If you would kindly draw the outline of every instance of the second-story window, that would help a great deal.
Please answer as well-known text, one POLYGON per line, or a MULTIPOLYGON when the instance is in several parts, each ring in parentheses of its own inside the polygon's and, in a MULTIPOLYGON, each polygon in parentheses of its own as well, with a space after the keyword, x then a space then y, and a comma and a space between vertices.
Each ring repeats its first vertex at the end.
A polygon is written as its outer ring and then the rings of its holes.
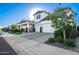
POLYGON ((41 18, 41 15, 37 15, 37 19, 41 18))

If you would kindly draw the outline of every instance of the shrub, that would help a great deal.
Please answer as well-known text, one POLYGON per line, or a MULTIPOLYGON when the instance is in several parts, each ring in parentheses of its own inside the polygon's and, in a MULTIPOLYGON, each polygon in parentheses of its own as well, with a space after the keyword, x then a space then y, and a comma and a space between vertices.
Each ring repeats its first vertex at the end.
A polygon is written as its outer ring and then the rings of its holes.
POLYGON ((22 32, 24 32, 24 29, 19 30, 22 32))
POLYGON ((4 28, 1 30, 7 32, 11 30, 8 28, 4 28))
POLYGON ((64 41, 62 37, 61 36, 57 36, 56 41, 62 43, 64 41))
POLYGON ((70 36, 70 38, 75 39, 77 36, 77 31, 74 27, 74 29, 72 29, 70 36))
POLYGON ((65 39, 67 40, 64 40, 64 44, 71 47, 75 47, 75 45, 76 45, 74 40, 69 39, 65 39))
POLYGON ((52 43, 56 41, 54 38, 50 38, 49 37, 48 42, 52 43))
POLYGON ((66 38, 69 38, 70 34, 72 30, 72 26, 69 24, 68 23, 65 27, 66 38))
POLYGON ((78 37, 79 35, 79 30, 77 33, 78 37))
POLYGON ((79 31, 79 26, 77 26, 77 30, 79 31))
POLYGON ((59 29, 55 31, 54 34, 54 38, 57 38, 57 36, 61 36, 63 39, 63 33, 61 29, 59 29))

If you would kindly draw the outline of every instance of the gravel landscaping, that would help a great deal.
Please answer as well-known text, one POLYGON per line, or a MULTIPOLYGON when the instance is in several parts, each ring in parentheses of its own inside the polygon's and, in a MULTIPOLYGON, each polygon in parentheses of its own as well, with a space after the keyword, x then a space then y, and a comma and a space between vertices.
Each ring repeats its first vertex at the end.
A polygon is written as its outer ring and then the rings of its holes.
POLYGON ((77 37, 76 42, 76 46, 75 47, 71 47, 64 45, 61 43, 55 42, 57 43, 50 43, 47 41, 44 43, 46 44, 57 47, 69 50, 74 51, 79 53, 79 37, 77 37))

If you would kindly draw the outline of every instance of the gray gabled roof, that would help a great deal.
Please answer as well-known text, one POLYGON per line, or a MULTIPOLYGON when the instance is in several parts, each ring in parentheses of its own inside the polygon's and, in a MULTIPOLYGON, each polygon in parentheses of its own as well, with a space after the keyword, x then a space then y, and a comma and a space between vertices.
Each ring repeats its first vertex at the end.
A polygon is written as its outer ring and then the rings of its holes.
POLYGON ((27 22, 32 22, 29 20, 24 19, 17 24, 19 24, 27 22))
POLYGON ((33 16, 39 13, 45 12, 45 13, 49 14, 49 13, 43 10, 38 10, 33 16))

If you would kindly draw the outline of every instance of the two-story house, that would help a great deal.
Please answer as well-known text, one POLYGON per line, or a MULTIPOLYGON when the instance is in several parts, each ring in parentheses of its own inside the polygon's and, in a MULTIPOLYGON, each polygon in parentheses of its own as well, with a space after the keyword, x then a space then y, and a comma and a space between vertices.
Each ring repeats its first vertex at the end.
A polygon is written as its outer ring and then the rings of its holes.
MULTIPOLYGON (((50 19, 49 21, 46 17, 47 17, 49 13, 45 11, 38 11, 32 16, 34 16, 34 20, 35 24, 34 23, 35 27, 35 31, 38 32, 50 33, 54 33, 55 29, 56 28, 52 27, 52 23, 50 19)), ((73 19, 74 21, 73 17, 74 19, 73 14, 73 10, 72 12, 71 8, 67 8, 63 11, 67 11, 67 16, 71 16, 71 18, 67 20, 69 21, 65 22, 68 23, 72 24, 73 19)))
POLYGON ((35 31, 38 32, 51 33, 53 33, 55 29, 50 25, 52 25, 51 21, 50 21, 46 19, 45 19, 48 15, 49 13, 45 11, 38 11, 32 16, 34 16, 34 20, 35 24, 34 23, 35 27, 35 31))

